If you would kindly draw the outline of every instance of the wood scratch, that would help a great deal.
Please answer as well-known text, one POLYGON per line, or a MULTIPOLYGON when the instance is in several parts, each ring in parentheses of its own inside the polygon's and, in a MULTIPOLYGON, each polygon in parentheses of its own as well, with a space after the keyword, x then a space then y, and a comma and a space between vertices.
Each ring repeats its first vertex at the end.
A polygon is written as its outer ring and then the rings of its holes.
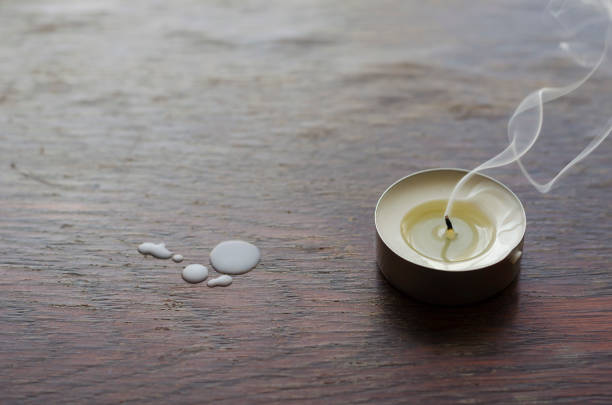
POLYGON ((58 183, 52 182, 38 175, 22 169, 18 168, 15 162, 11 162, 10 167, 24 177, 38 182, 47 186, 67 190, 73 190, 74 187, 58 183))

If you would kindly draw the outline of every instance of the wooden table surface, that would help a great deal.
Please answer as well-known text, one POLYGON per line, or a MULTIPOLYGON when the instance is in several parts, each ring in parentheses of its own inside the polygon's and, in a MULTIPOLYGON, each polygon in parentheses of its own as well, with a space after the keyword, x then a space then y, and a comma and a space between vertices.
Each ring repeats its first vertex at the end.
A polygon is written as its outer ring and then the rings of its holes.
MULTIPOLYGON (((506 120, 523 97, 538 86, 563 84, 579 76, 560 52, 540 4, 526 1, 374 2, 298 1, 134 1, 2 0, 0 4, 0 403, 9 403, 321 403, 612 403, 612 393, 611 144, 608 140, 546 196, 535 191, 512 165, 489 173, 516 191, 526 207, 528 222, 522 271, 519 280, 495 298, 467 307, 434 307, 417 302, 392 289, 375 268, 373 211, 378 197, 394 180, 418 170, 435 167, 474 167, 506 146, 506 120), (219 241, 236 238, 252 241, 263 250, 260 266, 224 289, 188 284, 179 277, 184 263, 208 263, 208 253, 219 241), (187 260, 182 264, 142 257, 135 249, 143 241, 163 241, 187 260)), ((539 179, 547 180, 588 141, 588 129, 606 120, 612 105, 610 76, 600 75, 577 94, 548 108, 543 137, 526 162, 539 179)))

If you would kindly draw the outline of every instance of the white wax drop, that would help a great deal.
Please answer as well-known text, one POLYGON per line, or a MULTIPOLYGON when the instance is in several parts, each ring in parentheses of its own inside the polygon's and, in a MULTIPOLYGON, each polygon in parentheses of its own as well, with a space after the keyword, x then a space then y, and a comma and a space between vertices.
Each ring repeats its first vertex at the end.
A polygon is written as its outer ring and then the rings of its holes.
POLYGON ((175 254, 172 256, 172 260, 177 263, 179 263, 183 261, 183 256, 179 254, 175 254))
POLYGON ((213 287, 220 286, 224 287, 229 286, 232 282, 232 277, 228 275, 223 275, 212 279, 207 282, 208 287, 213 287))
POLYGON ((182 274, 182 278, 186 281, 190 283, 199 283, 205 280, 208 276, 208 271, 207 267, 200 264, 190 264, 183 269, 182 274))
POLYGON ((157 258, 162 259, 167 259, 172 257, 173 253, 166 248, 164 243, 157 244, 149 242, 141 243, 138 248, 138 252, 144 255, 150 255, 157 258))
POLYGON ((231 240, 219 243, 210 253, 210 261, 215 270, 221 273, 236 275, 246 273, 254 268, 260 260, 260 250, 254 245, 244 241, 238 240, 231 240))

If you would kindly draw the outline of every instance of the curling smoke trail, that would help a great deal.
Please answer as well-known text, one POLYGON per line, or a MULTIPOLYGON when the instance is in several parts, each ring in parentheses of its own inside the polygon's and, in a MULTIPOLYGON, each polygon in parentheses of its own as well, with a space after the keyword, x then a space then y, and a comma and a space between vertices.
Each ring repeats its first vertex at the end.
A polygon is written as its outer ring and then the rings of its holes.
POLYGON ((582 66, 590 68, 588 74, 581 79, 564 87, 542 88, 531 93, 519 104, 508 122, 508 132, 509 144, 502 152, 478 166, 463 177, 457 184, 451 193, 444 215, 452 215, 452 208, 458 192, 469 179, 476 173, 484 170, 504 166, 517 161, 523 174, 538 191, 546 194, 554 185, 568 170, 587 156, 602 143, 612 130, 612 118, 602 127, 593 131, 594 136, 590 143, 575 157, 566 165, 547 183, 539 183, 533 178, 520 160, 533 146, 540 135, 542 129, 544 104, 572 93, 590 79, 600 68, 607 57, 612 29, 612 0, 552 0, 549 4, 548 9, 561 25, 575 33, 583 31, 595 25, 603 23, 605 38, 603 49, 597 58, 594 58, 578 44, 573 46, 566 42, 561 43, 560 47, 569 53, 576 62, 582 66))

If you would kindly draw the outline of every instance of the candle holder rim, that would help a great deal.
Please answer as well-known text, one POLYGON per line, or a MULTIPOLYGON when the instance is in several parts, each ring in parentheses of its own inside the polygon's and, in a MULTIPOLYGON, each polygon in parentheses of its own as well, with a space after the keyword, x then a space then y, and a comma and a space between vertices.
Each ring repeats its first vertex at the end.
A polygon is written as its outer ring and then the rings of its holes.
MULTIPOLYGON (((512 248, 508 253, 495 263, 482 265, 477 267, 472 267, 464 269, 457 269, 451 270, 435 268, 428 265, 414 262, 408 259, 393 249, 383 238, 379 228, 377 213, 382 200, 391 189, 408 178, 425 173, 439 171, 449 171, 462 172, 467 174, 471 171, 466 169, 445 167, 443 168, 433 168, 421 170, 400 178, 389 186, 385 190, 378 199, 374 212, 374 218, 376 231, 380 239, 384 244, 389 249, 396 255, 402 259, 414 265, 428 269, 443 272, 457 273, 477 271, 482 270, 495 265, 503 261, 512 253, 515 248, 512 248)), ((516 194, 508 187, 493 177, 477 172, 476 171, 475 176, 481 176, 498 184, 512 195, 518 203, 520 207, 524 225, 522 231, 521 237, 517 245, 523 240, 526 232, 526 213, 523 204, 516 194)))

